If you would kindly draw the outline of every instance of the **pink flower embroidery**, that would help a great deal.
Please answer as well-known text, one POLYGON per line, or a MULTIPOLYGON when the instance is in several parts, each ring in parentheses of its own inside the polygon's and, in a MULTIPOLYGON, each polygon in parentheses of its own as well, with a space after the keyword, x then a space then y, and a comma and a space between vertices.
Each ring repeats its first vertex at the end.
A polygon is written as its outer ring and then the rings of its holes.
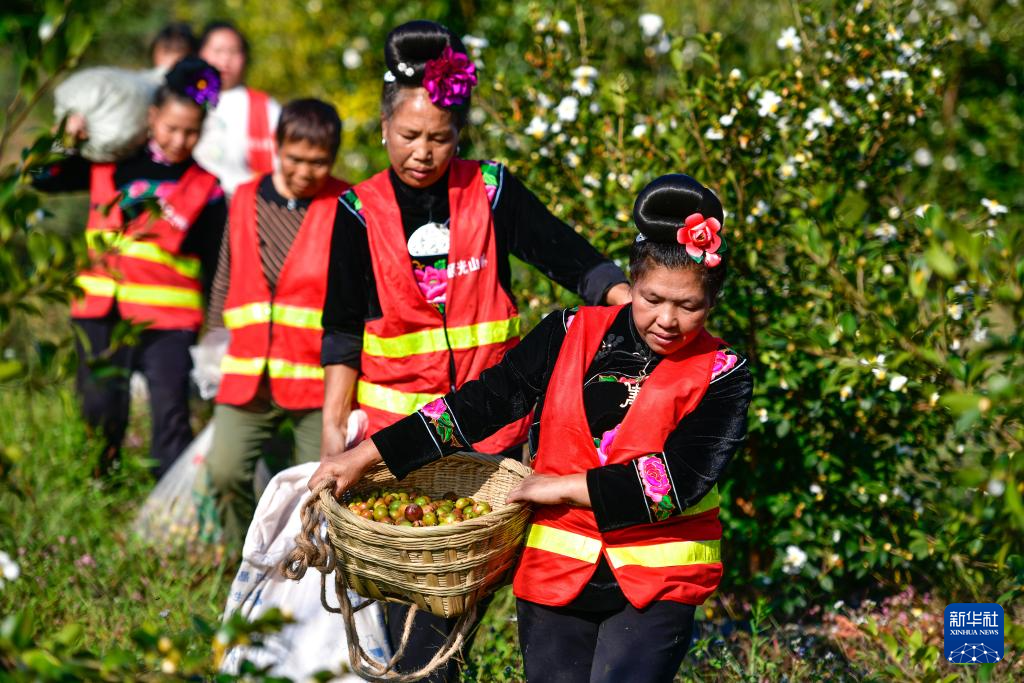
POLYGON ((495 196, 497 192, 497 187, 489 184, 485 184, 485 191, 489 204, 493 205, 495 196))
POLYGON ((597 450, 599 459, 602 465, 607 464, 608 455, 613 443, 619 432, 621 427, 621 423, 610 430, 604 432, 597 450))
POLYGON ((721 257, 717 252, 723 243, 719 235, 721 224, 713 217, 705 219, 701 213, 694 213, 686 218, 683 226, 677 230, 677 242, 685 246, 687 253, 696 261, 706 263, 708 267, 716 267, 721 261, 721 257))
POLYGON ((164 199, 171 195, 177 183, 167 182, 158 185, 156 188, 154 193, 157 198, 164 199))
POLYGON ((663 497, 672 490, 664 464, 658 456, 644 456, 640 461, 640 470, 643 481, 644 492, 654 503, 660 503, 663 497))
POLYGON ((424 415, 432 419, 437 419, 449 410, 442 396, 433 401, 423 406, 420 410, 424 415))
POLYGON ((434 304, 445 303, 448 280, 448 275, 446 270, 437 268, 432 266, 427 266, 421 269, 415 269, 414 274, 416 278, 418 286, 429 304, 434 304))
POLYGON ((137 198, 141 196, 145 193, 149 186, 147 182, 143 180, 136 180, 129 185, 127 194, 131 198, 137 198))
POLYGON ((738 361, 738 356, 719 350, 716 354, 714 361, 711 378, 714 379, 725 374, 734 368, 738 361))
POLYGON ((422 85, 427 91, 432 102, 442 107, 462 104, 470 95, 472 88, 477 84, 476 67, 466 54, 453 51, 450 46, 446 46, 438 58, 426 62, 422 85))

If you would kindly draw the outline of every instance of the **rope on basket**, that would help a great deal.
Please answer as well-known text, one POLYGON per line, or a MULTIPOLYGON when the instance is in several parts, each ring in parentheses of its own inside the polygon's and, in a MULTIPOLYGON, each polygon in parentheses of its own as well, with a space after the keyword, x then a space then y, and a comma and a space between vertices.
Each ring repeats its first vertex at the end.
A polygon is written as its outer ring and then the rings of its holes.
POLYGON ((360 645, 354 617, 355 612, 369 604, 368 599, 354 609, 349 598, 344 572, 337 566, 337 559, 330 543, 321 537, 319 531, 323 518, 319 504, 327 505, 335 485, 335 480, 326 480, 318 486, 300 510, 301 530, 295 539, 296 546, 280 565, 281 572, 289 579, 299 581, 310 567, 321 572, 321 605, 329 612, 341 614, 345 628, 350 667, 353 671, 367 680, 385 683, 411 683, 422 680, 444 664, 460 650, 474 624, 476 612, 475 604, 460 616, 444 644, 424 667, 414 672, 400 673, 394 670, 395 665, 399 662, 407 646, 418 607, 414 604, 410 606, 404 624, 401 641, 393 656, 384 664, 371 657, 360 645), (327 600, 327 574, 335 573, 335 592, 340 607, 332 607, 327 600))

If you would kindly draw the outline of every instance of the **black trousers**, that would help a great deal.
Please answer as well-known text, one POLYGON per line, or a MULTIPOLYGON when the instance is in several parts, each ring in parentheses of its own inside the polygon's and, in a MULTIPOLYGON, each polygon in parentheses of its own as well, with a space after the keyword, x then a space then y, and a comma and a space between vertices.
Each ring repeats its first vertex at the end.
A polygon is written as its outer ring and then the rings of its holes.
POLYGON ((640 611, 628 603, 621 609, 605 611, 587 611, 564 607, 549 607, 517 598, 518 629, 527 682, 532 683, 669 683, 674 679, 689 647, 693 628, 695 606, 670 601, 656 601, 640 611))
POLYGON ((157 462, 152 471, 157 478, 163 475, 193 438, 189 417, 189 373, 193 365, 188 348, 196 342, 196 332, 188 330, 144 330, 137 344, 119 346, 111 351, 112 334, 120 319, 116 313, 102 319, 73 319, 85 339, 77 339, 78 360, 77 385, 83 417, 95 436, 100 438, 97 475, 102 475, 119 458, 121 445, 127 429, 130 404, 130 375, 138 370, 146 378, 149 392, 152 427, 150 457, 157 462))

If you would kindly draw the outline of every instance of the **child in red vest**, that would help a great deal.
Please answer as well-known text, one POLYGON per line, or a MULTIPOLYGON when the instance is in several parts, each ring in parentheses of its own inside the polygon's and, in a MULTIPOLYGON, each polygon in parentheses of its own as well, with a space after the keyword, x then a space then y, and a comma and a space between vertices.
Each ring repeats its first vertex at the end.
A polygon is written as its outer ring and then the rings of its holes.
POLYGON ((226 213, 224 198, 216 179, 191 158, 207 111, 216 105, 220 84, 217 70, 201 60, 187 57, 170 69, 149 110, 150 139, 138 153, 118 163, 92 163, 76 155, 36 172, 32 185, 45 192, 90 191, 90 208, 86 237, 95 259, 93 265, 75 280, 84 295, 72 303, 71 316, 78 330, 78 386, 86 423, 103 438, 98 476, 116 462, 129 418, 129 376, 136 370, 145 376, 149 390, 152 424, 151 457, 156 461, 155 474, 160 477, 192 439, 188 406, 189 374, 192 364, 189 349, 202 322, 203 299, 213 276, 226 213), (111 344, 122 320, 147 325, 136 343, 111 344), (113 365, 114 373, 93 372, 97 363, 113 365), (153 215, 152 206, 159 205, 159 215, 153 215))
POLYGON ((255 508, 253 485, 254 469, 265 444, 287 419, 291 422, 299 463, 319 459, 324 382, 320 362, 322 309, 325 296, 329 247, 341 195, 350 185, 329 175, 340 144, 341 122, 334 107, 317 99, 291 101, 282 111, 276 133, 281 165, 273 172, 241 185, 232 199, 228 230, 224 238, 209 314, 210 329, 227 328, 232 338, 221 367, 223 375, 216 400, 214 444, 206 464, 226 542, 229 547, 240 547, 255 508))
POLYGON ((637 198, 633 217, 640 231, 631 253, 632 303, 622 307, 586 307, 549 316, 496 366, 338 457, 328 456, 310 482, 311 490, 328 481, 338 495, 356 483, 368 467, 382 460, 397 478, 481 439, 537 406, 531 442, 536 445, 533 473, 507 499, 536 506, 514 582, 520 639, 528 682, 672 681, 689 646, 695 609, 717 588, 721 575, 718 479, 744 439, 753 383, 744 359, 703 328, 723 285, 726 268, 722 205, 711 191, 686 175, 667 175, 650 183, 637 198))

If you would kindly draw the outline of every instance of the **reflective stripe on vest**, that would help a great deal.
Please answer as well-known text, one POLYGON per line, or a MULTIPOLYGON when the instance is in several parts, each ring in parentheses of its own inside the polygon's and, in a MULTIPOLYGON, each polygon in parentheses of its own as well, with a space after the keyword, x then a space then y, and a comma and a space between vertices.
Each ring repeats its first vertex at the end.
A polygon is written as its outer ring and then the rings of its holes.
POLYGON ((533 548, 567 556, 591 564, 596 563, 599 559, 602 547, 602 540, 539 524, 531 524, 525 543, 526 547, 533 548))
MULTIPOLYGON (((625 565, 640 565, 650 567, 659 567, 720 562, 719 540, 711 541, 674 542, 643 546, 607 547, 611 565, 615 568, 625 565)), ((603 545, 601 539, 539 524, 530 524, 525 546, 566 556, 591 564, 597 562, 603 545)), ((716 484, 703 498, 694 505, 682 511, 680 517, 697 515, 720 506, 720 495, 716 484)))
POLYGON ((401 358, 418 354, 447 351, 449 347, 453 350, 468 349, 508 341, 519 336, 520 321, 518 317, 508 319, 447 328, 447 336, 444 327, 422 330, 394 337, 381 337, 368 332, 364 333, 363 351, 369 355, 390 358, 401 358))
POLYGON ((118 231, 102 230, 87 230, 86 237, 88 246, 97 250, 110 250, 119 255, 138 259, 166 266, 184 277, 191 279, 199 279, 201 270, 201 263, 198 258, 185 256, 176 256, 152 243, 137 240, 118 231))
POLYGON ((202 306, 201 293, 194 290, 169 286, 116 283, 113 279, 86 275, 78 275, 75 282, 89 295, 107 297, 117 296, 118 300, 127 303, 145 305, 157 305, 200 310, 202 306))
POLYGON ((686 541, 670 542, 651 545, 608 547, 606 549, 610 565, 616 569, 625 565, 659 568, 700 564, 713 564, 721 562, 720 540, 709 540, 707 541, 686 541))
POLYGON ((117 288, 117 283, 111 278, 88 275, 78 275, 75 280, 75 284, 78 286, 88 295, 111 298, 115 295, 117 288))
POLYGON ((236 329, 250 325, 272 322, 278 324, 296 328, 316 330, 321 329, 322 310, 318 308, 313 308, 261 302, 256 302, 224 310, 223 314, 225 326, 229 329, 236 329))
POLYGON ((409 415, 436 398, 442 394, 403 392, 359 379, 357 393, 357 401, 361 404, 380 410, 402 415, 409 415))
POLYGON ((225 355, 221 363, 221 370, 223 374, 229 374, 253 376, 261 375, 265 367, 271 378, 303 380, 322 380, 324 375, 323 367, 316 365, 292 362, 279 359, 253 358, 243 358, 225 355))

